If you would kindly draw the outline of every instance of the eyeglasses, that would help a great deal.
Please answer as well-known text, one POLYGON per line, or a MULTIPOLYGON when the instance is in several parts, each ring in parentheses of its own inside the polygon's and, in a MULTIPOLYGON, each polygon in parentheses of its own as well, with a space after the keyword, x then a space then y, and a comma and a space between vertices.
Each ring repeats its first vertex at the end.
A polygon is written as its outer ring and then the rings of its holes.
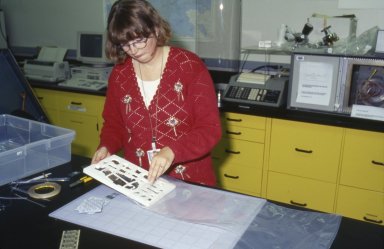
POLYGON ((142 49, 146 47, 147 45, 148 38, 146 37, 142 38, 140 38, 135 40, 131 42, 129 42, 125 44, 121 44, 119 45, 121 49, 127 48, 130 52, 132 47, 133 47, 137 49, 142 49))

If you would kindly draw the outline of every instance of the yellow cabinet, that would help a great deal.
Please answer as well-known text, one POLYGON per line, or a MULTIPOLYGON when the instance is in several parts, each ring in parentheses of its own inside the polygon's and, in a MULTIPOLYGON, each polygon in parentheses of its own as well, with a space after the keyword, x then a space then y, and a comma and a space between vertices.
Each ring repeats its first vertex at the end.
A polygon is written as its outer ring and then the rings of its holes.
POLYGON ((219 145, 215 149, 213 152, 213 158, 216 168, 219 182, 221 187, 228 190, 254 195, 259 195, 261 191, 261 186, 263 158, 263 152, 264 148, 263 144, 259 144, 241 140, 235 141, 227 138, 223 138, 219 145))
POLYGON ((327 212, 332 212, 334 208, 335 194, 338 175, 343 134, 343 129, 341 128, 301 122, 273 119, 272 123, 268 173, 267 194, 267 198, 273 200, 327 212))
POLYGON ((53 125, 73 129, 76 133, 75 139, 72 143, 72 153, 88 157, 92 157, 99 143, 99 136, 102 125, 102 118, 101 114, 103 109, 105 97, 93 95, 69 92, 35 88, 36 94, 53 125))
POLYGON ((384 133, 352 129, 326 125, 232 113, 222 113, 222 121, 223 137, 212 153, 215 166, 220 186, 228 190, 252 195, 309 209, 338 214, 348 217, 376 224, 383 225, 384 215, 384 133))
POLYGON ((54 124, 58 124, 59 122, 59 118, 57 108, 57 104, 58 93, 55 91, 45 89, 35 88, 35 92, 40 103, 41 103, 42 107, 51 123, 54 124))
POLYGON ((231 113, 222 113, 222 120, 223 137, 212 153, 219 184, 222 188, 233 191, 256 196, 261 196, 263 166, 264 160, 266 118, 241 114, 231 113))
POLYGON ((384 133, 350 129, 346 129, 345 142, 343 155, 341 176, 340 183, 347 186, 351 186, 376 191, 384 192, 384 133))
POLYGON ((336 212, 342 215, 357 219, 366 221, 377 224, 384 225, 384 137, 383 133, 359 130, 351 129, 346 129, 340 177, 340 185, 338 193, 338 199, 336 205, 336 212))
POLYGON ((286 203, 293 205, 310 209, 319 210, 325 212, 333 212, 333 208, 336 189, 336 184, 320 181, 274 172, 268 172, 267 197, 268 199, 286 203))
POLYGON ((341 215, 360 220, 370 222, 375 224, 384 225, 384 193, 351 187, 341 186, 339 188, 337 205, 336 209, 336 213, 341 215))
POLYGON ((91 157, 96 150, 99 143, 99 135, 98 122, 97 117, 83 114, 71 113, 61 111, 59 115, 60 117, 60 126, 71 129, 76 131, 76 135, 75 139, 72 144, 72 153, 84 156, 91 157))
POLYGON ((343 133, 342 128, 328 126, 301 122, 289 121, 277 119, 273 119, 272 123, 271 142, 269 168, 270 171, 278 172, 335 183, 336 183, 339 164, 343 133))

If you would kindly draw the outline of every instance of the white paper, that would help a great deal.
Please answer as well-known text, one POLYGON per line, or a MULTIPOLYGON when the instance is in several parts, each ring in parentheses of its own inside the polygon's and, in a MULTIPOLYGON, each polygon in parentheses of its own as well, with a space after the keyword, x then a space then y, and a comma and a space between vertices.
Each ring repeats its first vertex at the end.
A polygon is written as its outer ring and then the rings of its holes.
POLYGON ((84 168, 83 172, 104 184, 122 193, 143 206, 148 207, 156 202, 168 194, 175 188, 175 184, 173 184, 161 177, 156 180, 152 185, 147 181, 148 171, 116 155, 111 156, 106 158, 97 163, 84 168))
POLYGON ((377 35, 377 40, 376 47, 375 51, 377 52, 384 53, 384 30, 380 30, 377 35))
POLYGON ((40 51, 37 59, 38 61, 57 62, 62 62, 64 59, 67 49, 66 48, 50 47, 42 47, 40 51))
POLYGON ((376 120, 380 121, 384 121, 384 108, 371 106, 361 105, 353 105, 352 108, 351 115, 352 117, 368 119, 376 120))
POLYGON ((300 67, 298 91, 296 102, 309 104, 320 105, 328 106, 330 102, 330 97, 332 88, 333 68, 331 64, 316 62, 301 62, 300 67))

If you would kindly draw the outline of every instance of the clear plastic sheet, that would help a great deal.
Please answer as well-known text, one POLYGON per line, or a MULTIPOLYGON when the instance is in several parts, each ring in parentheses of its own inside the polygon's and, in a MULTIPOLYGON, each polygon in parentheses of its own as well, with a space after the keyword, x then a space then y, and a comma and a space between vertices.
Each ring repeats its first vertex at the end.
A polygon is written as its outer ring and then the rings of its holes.
POLYGON ((330 248, 337 233, 341 220, 341 216, 330 214, 292 209, 267 202, 245 232, 235 247, 235 249, 323 249, 330 248))
POLYGON ((177 185, 175 189, 156 203, 148 208, 150 210, 165 216, 194 223, 212 226, 242 234, 266 202, 266 200, 262 199, 210 188, 193 185, 169 178, 166 179, 177 185))
POLYGON ((333 47, 333 53, 338 54, 361 55, 365 55, 371 53, 374 49, 376 41, 377 36, 377 32, 380 28, 378 26, 374 26, 360 34, 358 37, 348 38, 342 39, 344 40, 337 41, 333 47))

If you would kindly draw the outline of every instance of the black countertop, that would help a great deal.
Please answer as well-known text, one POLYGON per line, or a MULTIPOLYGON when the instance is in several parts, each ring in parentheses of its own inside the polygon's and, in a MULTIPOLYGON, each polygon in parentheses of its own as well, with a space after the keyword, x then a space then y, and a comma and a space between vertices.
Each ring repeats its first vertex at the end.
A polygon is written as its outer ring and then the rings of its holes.
MULTIPOLYGON (((384 122, 380 121, 349 117, 351 116, 305 110, 299 110, 289 109, 284 105, 280 107, 274 107, 259 105, 245 105, 222 101, 220 112, 231 112, 275 118, 306 122, 320 124, 328 125, 372 131, 384 132, 384 122)), ((106 96, 106 89, 102 89, 98 91, 65 87, 57 85, 57 83, 53 83, 30 81, 32 87, 63 91, 101 96, 106 96)), ((227 80, 226 76, 223 80, 227 80)))
MULTIPOLYGON (((45 206, 43 207, 34 203, 24 200, 12 200, 0 199, 0 249, 7 249, 36 248, 44 249, 58 248, 63 230, 81 229, 79 249, 88 249, 86 248, 99 249, 111 248, 115 249, 124 248, 147 249, 155 247, 144 244, 119 237, 49 217, 48 214, 54 211, 97 186, 97 182, 94 180, 73 188, 69 187, 70 182, 61 183, 62 188, 60 194, 50 199, 50 201, 33 200, 45 206)), ((384 226, 369 223, 343 217, 341 222, 340 227, 331 249, 380 249, 384 248, 384 226)), ((74 171, 81 171, 83 166, 89 165, 91 159, 73 155, 72 161, 66 164, 62 165, 50 170, 53 174, 49 177, 63 177, 74 171)), ((6 197, 13 196, 7 185, 0 187, 0 197, 6 197)), ((297 208, 286 204, 278 204, 293 208, 297 208)))
POLYGON ((89 90, 85 89, 75 88, 63 86, 58 85, 59 82, 48 82, 32 81, 31 79, 30 84, 33 88, 40 88, 52 90, 63 91, 77 93, 94 95, 99 96, 105 96, 106 94, 106 90, 108 89, 104 88, 102 89, 97 91, 93 90, 89 90))
POLYGON ((250 105, 246 106, 230 102, 223 102, 220 110, 224 112, 231 112, 275 118, 319 124, 350 128, 372 131, 384 132, 384 122, 380 121, 365 119, 351 117, 346 115, 342 115, 322 112, 318 112, 306 110, 301 110, 289 109, 284 106, 280 107, 273 107, 258 105, 250 105))

